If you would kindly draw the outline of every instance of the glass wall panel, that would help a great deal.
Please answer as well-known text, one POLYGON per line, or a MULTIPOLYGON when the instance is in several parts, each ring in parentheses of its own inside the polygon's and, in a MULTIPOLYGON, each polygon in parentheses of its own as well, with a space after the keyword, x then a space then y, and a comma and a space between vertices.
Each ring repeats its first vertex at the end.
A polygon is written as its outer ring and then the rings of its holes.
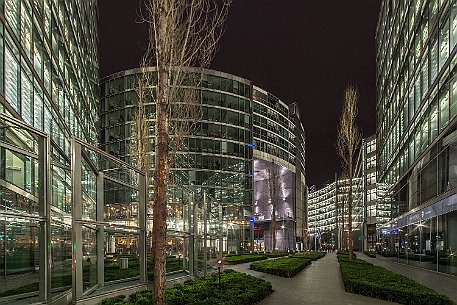
POLYGON ((450 41, 450 50, 452 53, 452 51, 457 43, 457 1, 453 0, 451 4, 450 23, 451 34, 450 41))
POLYGON ((439 263, 439 271, 457 275, 457 255, 456 251, 457 247, 457 210, 449 213, 439 216, 438 221, 438 235, 437 233, 438 241, 439 263))
POLYGON ((83 259, 82 264, 83 272, 83 289, 84 291, 91 288, 97 284, 97 251, 96 228, 84 225, 82 227, 82 243, 83 259))
POLYGON ((447 18, 445 18, 442 22, 440 29, 439 44, 440 42, 440 52, 439 65, 440 71, 449 56, 449 23, 447 18))
POLYGON ((104 264, 104 276, 105 282, 109 282, 124 279, 128 279, 138 277, 140 274, 139 249, 139 236, 130 232, 116 232, 112 229, 105 227, 105 246, 106 258, 104 264))
POLYGON ((13 109, 19 113, 19 66, 17 60, 8 47, 6 47, 5 50, 5 97, 7 101, 13 108, 13 109))
POLYGON ((0 298, 2 297, 24 293, 38 292, 39 288, 39 259, 40 249, 38 239, 40 231, 40 226, 39 222, 22 218, 0 217, 0 224, 0 298))
POLYGON ((52 260, 51 269, 51 288, 53 288, 55 294, 71 288, 72 282, 72 253, 71 230, 71 224, 59 223, 53 223, 51 226, 51 256, 52 260))
POLYGON ((457 76, 455 73, 451 80, 450 87, 451 92, 450 109, 450 116, 449 121, 451 121, 456 117, 457 113, 457 76))
POLYGON ((444 86, 444 88, 440 89, 439 104, 439 112, 440 114, 439 119, 439 123, 440 131, 444 129, 447 126, 449 118, 449 95, 447 86, 444 86))

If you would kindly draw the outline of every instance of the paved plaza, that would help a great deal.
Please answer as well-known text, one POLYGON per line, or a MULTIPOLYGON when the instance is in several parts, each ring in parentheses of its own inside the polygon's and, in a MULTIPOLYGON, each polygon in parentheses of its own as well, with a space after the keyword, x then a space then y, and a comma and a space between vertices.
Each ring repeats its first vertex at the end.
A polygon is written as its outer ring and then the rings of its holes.
MULTIPOLYGON (((294 277, 289 279, 255 271, 249 269, 249 263, 227 267, 242 272, 270 281, 275 292, 260 303, 260 305, 295 304, 326 305, 365 305, 398 304, 395 303, 350 293, 345 291, 336 255, 336 253, 328 253, 325 257, 314 262, 304 270, 294 277)), ((433 289, 442 294, 446 295, 455 302, 457 302, 457 277, 401 264, 389 261, 382 257, 374 258, 370 258, 362 253, 357 253, 358 258, 366 260, 370 262, 413 279, 420 283, 433 289)))
POLYGON ((261 302, 260 305, 297 304, 328 305, 391 305, 396 303, 376 299, 360 295, 349 293, 345 291, 336 255, 336 253, 328 253, 325 257, 314 262, 304 270, 294 277, 290 279, 259 272, 254 271, 249 269, 249 263, 229 267, 235 270, 247 273, 266 280, 272 283, 274 293, 261 302))

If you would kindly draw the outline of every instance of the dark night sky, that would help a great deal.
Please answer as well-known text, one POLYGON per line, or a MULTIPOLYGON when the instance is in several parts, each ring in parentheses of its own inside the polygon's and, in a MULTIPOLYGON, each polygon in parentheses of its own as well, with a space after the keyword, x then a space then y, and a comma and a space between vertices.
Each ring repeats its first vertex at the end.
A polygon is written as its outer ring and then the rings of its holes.
MULTIPOLYGON (((350 83, 356 84, 360 91, 359 112, 358 123, 366 137, 375 132, 375 112, 376 98, 375 75, 375 30, 381 0, 339 0, 317 1, 289 0, 234 0, 228 17, 226 30, 211 68, 240 76, 252 80, 254 84, 274 94, 287 104, 297 102, 300 106, 300 116, 306 132, 306 149, 307 185, 321 185, 334 177, 334 172, 339 170, 339 163, 335 150, 337 125, 341 110, 344 89, 350 83)), ((100 70, 101 77, 126 69, 137 67, 146 43, 146 30, 142 25, 137 23, 137 0, 99 0, 100 70)))

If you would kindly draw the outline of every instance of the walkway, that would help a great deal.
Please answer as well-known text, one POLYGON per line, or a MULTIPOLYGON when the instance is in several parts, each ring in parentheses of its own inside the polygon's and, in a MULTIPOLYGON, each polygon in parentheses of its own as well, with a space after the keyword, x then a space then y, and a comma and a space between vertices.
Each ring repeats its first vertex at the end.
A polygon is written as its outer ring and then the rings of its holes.
POLYGON ((399 263, 389 260, 386 258, 379 255, 375 258, 371 258, 360 252, 357 252, 357 258, 365 260, 375 265, 377 265, 412 279, 436 291, 441 294, 448 296, 452 300, 457 303, 457 277, 447 274, 433 271, 426 269, 399 263))
POLYGON ((329 253, 321 259, 314 262, 304 270, 294 277, 290 279, 259 272, 254 271, 249 269, 249 263, 245 264, 231 266, 227 267, 242 272, 244 272, 269 281, 272 285, 275 292, 268 297, 258 305, 274 305, 281 304, 300 305, 304 304, 317 305, 394 305, 395 303, 385 301, 351 293, 345 292, 341 276, 338 262, 335 253, 329 253))

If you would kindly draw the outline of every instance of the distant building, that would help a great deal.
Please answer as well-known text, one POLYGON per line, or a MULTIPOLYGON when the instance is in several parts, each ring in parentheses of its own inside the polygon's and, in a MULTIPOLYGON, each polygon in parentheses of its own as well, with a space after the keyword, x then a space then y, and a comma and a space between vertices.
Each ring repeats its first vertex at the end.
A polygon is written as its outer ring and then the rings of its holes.
MULTIPOLYGON (((309 248, 346 248, 348 244, 348 206, 349 180, 339 178, 319 189, 314 186, 310 187, 308 195, 308 218, 309 248)), ((363 198, 362 177, 354 177, 352 185, 353 199, 352 220, 353 218, 352 228, 354 236, 354 249, 362 249, 363 219, 364 214, 363 203, 363 198)))

